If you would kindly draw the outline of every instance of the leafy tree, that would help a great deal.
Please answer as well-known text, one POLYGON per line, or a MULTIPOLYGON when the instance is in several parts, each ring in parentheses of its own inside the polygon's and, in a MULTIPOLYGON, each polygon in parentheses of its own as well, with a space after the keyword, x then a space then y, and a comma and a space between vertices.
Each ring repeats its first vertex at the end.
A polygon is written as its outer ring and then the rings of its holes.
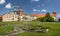
POLYGON ((44 17, 50 17, 50 13, 46 13, 46 16, 44 17))
POLYGON ((51 17, 50 14, 51 13, 46 13, 46 16, 45 17, 47 22, 53 22, 54 20, 55 19, 51 17))
POLYGON ((39 21, 44 22, 53 22, 54 20, 50 15, 50 13, 46 13, 46 16, 42 18, 39 19, 39 21))
POLYGON ((59 23, 60 22, 60 18, 58 18, 59 23))

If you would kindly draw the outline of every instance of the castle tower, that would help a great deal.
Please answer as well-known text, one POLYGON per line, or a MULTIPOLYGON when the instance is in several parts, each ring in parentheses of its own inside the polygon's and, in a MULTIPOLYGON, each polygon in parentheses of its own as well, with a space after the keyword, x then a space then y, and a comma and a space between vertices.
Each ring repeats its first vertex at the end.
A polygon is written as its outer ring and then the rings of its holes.
POLYGON ((56 11, 55 11, 51 13, 55 16, 53 17, 56 17, 56 11))
POLYGON ((54 19, 56 22, 56 11, 52 12, 52 15, 51 15, 54 19))
POLYGON ((14 9, 14 13, 17 14, 18 14, 18 8, 15 4, 14 9))
POLYGON ((20 7, 19 15, 22 16, 23 14, 23 9, 24 8, 20 7))

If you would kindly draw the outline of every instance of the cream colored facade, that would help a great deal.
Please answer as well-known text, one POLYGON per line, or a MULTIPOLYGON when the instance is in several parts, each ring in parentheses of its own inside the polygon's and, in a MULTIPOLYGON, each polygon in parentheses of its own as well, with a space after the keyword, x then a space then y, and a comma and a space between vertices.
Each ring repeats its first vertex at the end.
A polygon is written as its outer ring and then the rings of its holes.
POLYGON ((56 21, 56 17, 52 17, 55 21, 56 21))
POLYGON ((18 15, 13 13, 7 13, 3 15, 3 21, 2 19, 3 22, 10 21, 18 21, 18 15))
POLYGON ((33 21, 31 20, 36 19, 30 16, 26 15, 24 15, 20 16, 16 14, 12 13, 7 13, 3 15, 3 21, 2 19, 3 22, 12 21, 33 21))
POLYGON ((36 17, 32 17, 28 15, 21 15, 23 16, 19 16, 21 22, 22 21, 30 21, 38 19, 36 17))

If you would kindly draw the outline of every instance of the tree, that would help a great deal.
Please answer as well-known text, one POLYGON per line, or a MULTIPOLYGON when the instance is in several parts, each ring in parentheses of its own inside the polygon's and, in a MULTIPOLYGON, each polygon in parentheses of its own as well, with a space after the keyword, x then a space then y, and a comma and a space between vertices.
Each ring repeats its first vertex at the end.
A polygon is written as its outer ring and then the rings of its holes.
POLYGON ((46 16, 42 18, 39 19, 39 21, 44 22, 53 22, 54 20, 55 19, 50 16, 50 13, 46 13, 46 16))
POLYGON ((0 22, 2 22, 2 19, 0 19, 0 22))
POLYGON ((46 16, 45 17, 47 22, 53 22, 54 20, 55 19, 51 17, 50 14, 51 13, 46 13, 46 16))
POLYGON ((58 18, 59 23, 60 22, 60 18, 58 18))
POLYGON ((46 16, 44 17, 50 17, 50 13, 46 13, 46 16))

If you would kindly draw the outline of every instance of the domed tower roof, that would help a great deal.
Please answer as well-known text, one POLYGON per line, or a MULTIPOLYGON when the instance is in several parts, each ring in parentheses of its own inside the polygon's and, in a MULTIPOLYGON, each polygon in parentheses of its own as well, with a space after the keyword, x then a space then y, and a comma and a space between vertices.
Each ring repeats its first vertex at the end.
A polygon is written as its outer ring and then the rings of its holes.
POLYGON ((55 12, 51 12, 54 14, 56 14, 56 11, 53 11, 55 12))
POLYGON ((56 11, 53 11, 51 15, 52 17, 56 17, 56 11))

